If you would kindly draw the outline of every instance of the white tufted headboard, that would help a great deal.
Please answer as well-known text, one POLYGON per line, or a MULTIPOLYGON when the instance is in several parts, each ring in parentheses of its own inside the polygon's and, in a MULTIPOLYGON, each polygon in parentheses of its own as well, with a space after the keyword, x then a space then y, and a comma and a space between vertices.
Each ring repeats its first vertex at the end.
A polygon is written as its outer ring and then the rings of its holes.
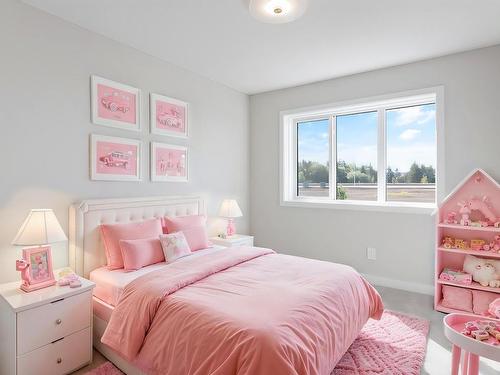
POLYGON ((69 264, 77 274, 87 277, 92 270, 106 264, 106 260, 99 229, 100 224, 124 223, 168 216, 172 217, 196 214, 206 214, 204 200, 200 197, 187 196, 171 197, 130 198, 118 199, 106 199, 86 200, 75 204, 70 207, 69 220, 69 264))

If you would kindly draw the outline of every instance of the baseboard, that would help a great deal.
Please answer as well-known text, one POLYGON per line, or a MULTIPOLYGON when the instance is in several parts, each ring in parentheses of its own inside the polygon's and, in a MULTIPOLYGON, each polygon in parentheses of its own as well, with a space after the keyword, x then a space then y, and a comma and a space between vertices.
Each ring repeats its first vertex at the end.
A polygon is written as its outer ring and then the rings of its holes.
POLYGON ((376 286, 380 286, 393 288, 408 291, 417 293, 430 295, 434 295, 434 286, 429 284, 418 283, 386 278, 374 275, 366 274, 362 274, 369 282, 376 286))

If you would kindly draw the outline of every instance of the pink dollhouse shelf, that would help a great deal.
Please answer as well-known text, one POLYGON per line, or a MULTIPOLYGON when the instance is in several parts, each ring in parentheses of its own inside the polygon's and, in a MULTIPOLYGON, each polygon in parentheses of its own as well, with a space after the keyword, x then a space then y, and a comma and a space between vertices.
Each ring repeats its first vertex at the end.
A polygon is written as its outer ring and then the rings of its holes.
POLYGON ((442 247, 438 247, 438 251, 453 253, 464 254, 468 254, 476 256, 478 256, 486 258, 491 258, 500 259, 500 253, 489 251, 480 251, 468 249, 466 250, 461 249, 451 248, 450 249, 442 247))
MULTIPOLYGON (((455 245, 457 240, 469 244, 474 240, 483 241, 487 244, 494 243, 496 236, 500 234, 500 228, 492 225, 500 220, 500 184, 480 168, 471 172, 450 194, 439 206, 436 219, 435 276, 435 286, 434 305, 436 310, 446 313, 461 312, 453 307, 446 307, 442 305, 443 297, 443 286, 451 286, 457 288, 479 291, 474 293, 469 293, 473 309, 479 314, 472 314, 472 316, 483 318, 482 314, 486 302, 495 298, 495 293, 500 299, 500 288, 484 287, 474 281, 470 286, 446 280, 440 280, 439 276, 445 267, 454 270, 461 270, 467 255, 471 255, 480 258, 500 260, 500 253, 491 251, 479 251, 470 249, 446 248, 442 245, 445 238, 449 238, 455 245), (456 221, 468 221, 471 225, 464 226, 459 224, 447 224, 456 221), (474 223, 486 222, 490 225, 485 227, 475 226, 474 223)), ((459 293, 457 289, 449 289, 451 293, 459 293)), ((448 300, 447 305, 453 303, 448 300)))
POLYGON ((500 228, 490 226, 488 227, 481 227, 467 226, 463 226, 455 224, 451 224, 439 223, 438 226, 440 228, 457 229, 470 231, 487 232, 496 232, 500 233, 500 228))
POLYGON ((466 285, 458 283, 451 281, 437 279, 437 283, 443 285, 448 285, 469 289, 479 290, 497 293, 500 293, 500 288, 490 287, 489 286, 485 287, 476 282, 472 282, 472 284, 468 285, 466 285))

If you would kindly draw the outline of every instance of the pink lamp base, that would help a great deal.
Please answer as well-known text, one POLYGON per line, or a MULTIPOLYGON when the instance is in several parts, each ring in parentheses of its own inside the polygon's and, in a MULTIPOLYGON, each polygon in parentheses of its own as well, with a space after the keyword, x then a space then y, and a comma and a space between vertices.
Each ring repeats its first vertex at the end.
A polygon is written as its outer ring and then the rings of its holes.
POLYGON ((47 281, 35 284, 25 284, 24 282, 20 285, 20 289, 26 292, 31 292, 36 290, 45 288, 56 284, 56 281, 54 280, 49 280, 47 281))
POLYGON ((234 220, 230 218, 226 219, 228 220, 226 231, 227 238, 233 236, 236 232, 236 228, 234 222, 234 220))
POLYGON ((37 246, 39 247, 23 248, 23 259, 19 260, 16 260, 16 270, 20 271, 22 282, 20 286, 20 289, 26 292, 32 292, 32 291, 48 287, 57 284, 53 274, 51 252, 51 246, 37 246))

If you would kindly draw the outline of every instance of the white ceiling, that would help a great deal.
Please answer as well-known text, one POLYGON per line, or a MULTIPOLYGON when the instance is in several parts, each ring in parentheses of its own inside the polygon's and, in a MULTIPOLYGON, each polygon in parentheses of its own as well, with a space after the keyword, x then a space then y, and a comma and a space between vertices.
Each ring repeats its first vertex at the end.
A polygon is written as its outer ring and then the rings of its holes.
POLYGON ((302 18, 292 23, 277 25, 259 23, 250 16, 244 0, 22 0, 27 3, 95 32, 222 83, 239 91, 249 94, 272 90, 429 58, 500 43, 500 0, 310 0, 310 7, 302 18))

